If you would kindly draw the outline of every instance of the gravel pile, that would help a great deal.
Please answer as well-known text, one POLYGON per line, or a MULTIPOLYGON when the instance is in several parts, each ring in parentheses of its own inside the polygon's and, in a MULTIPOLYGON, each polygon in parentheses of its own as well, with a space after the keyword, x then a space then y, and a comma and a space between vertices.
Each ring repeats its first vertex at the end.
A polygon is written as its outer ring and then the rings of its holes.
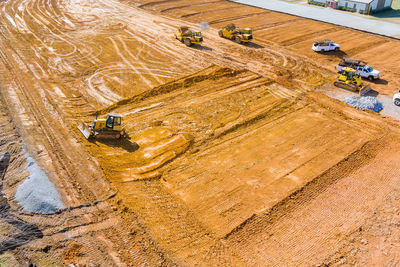
POLYGON ((348 96, 350 97, 346 97, 343 101, 352 106, 358 109, 365 110, 371 110, 377 112, 382 111, 383 107, 382 103, 378 101, 375 97, 369 96, 364 96, 360 97, 354 96, 348 96))
POLYGON ((29 176, 25 180, 18 188, 16 193, 15 198, 23 208, 26 212, 45 214, 53 214, 56 210, 65 208, 60 199, 60 196, 56 188, 53 183, 49 180, 47 176, 40 168, 34 160, 29 156, 27 156, 28 165, 26 169, 29 171, 29 176))

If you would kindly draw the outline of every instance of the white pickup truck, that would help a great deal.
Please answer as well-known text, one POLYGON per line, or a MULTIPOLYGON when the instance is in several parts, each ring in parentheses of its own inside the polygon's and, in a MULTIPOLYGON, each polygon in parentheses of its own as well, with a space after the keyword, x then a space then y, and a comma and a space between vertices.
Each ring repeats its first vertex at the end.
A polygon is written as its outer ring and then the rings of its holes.
POLYGON ((380 78, 380 71, 376 70, 371 67, 365 62, 364 62, 357 60, 347 58, 343 58, 341 62, 334 69, 340 72, 343 67, 348 67, 352 68, 356 70, 357 74, 364 78, 366 78, 372 81, 380 78))
POLYGON ((328 40, 324 40, 326 41, 317 41, 313 44, 312 49, 316 52, 337 51, 340 50, 340 45, 333 42, 334 41, 328 40))

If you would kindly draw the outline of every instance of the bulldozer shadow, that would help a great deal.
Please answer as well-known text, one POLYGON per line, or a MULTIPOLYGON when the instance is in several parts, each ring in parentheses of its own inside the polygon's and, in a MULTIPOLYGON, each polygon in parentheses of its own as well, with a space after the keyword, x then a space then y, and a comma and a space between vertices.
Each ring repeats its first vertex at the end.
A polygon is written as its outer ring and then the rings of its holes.
POLYGON ((371 90, 364 94, 363 96, 368 96, 377 97, 379 94, 380 93, 372 89, 371 90))
POLYGON ((128 152, 134 152, 138 150, 139 149, 139 145, 135 142, 131 142, 129 137, 123 137, 119 139, 104 139, 106 138, 100 139, 92 139, 89 141, 95 144, 97 142, 104 144, 111 147, 119 147, 127 151, 128 152))

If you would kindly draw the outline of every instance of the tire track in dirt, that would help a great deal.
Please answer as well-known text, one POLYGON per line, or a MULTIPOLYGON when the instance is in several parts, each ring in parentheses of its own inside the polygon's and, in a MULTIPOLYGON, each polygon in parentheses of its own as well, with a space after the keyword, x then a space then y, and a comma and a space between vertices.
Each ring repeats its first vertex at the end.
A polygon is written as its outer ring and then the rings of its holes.
POLYGON ((210 25, 224 22, 238 20, 243 18, 254 17, 252 16, 257 16, 270 13, 270 11, 262 11, 262 12, 246 14, 246 15, 235 16, 221 19, 209 21, 209 23, 210 25))
POLYGON ((143 4, 139 5, 140 8, 144 8, 148 7, 146 8, 153 6, 161 4, 170 3, 178 2, 181 0, 163 0, 159 1, 156 1, 150 2, 143 4))
MULTIPOLYGON (((215 9, 204 11, 191 13, 179 16, 182 18, 187 18, 192 16, 201 15, 202 15, 215 12, 225 11, 233 9, 237 9, 241 7, 229 7, 227 8, 215 9)), ((218 23, 217 21, 216 23, 218 23)))
POLYGON ((375 41, 358 46, 348 50, 345 52, 349 55, 351 55, 353 56, 364 52, 369 50, 374 49, 389 42, 389 40, 377 40, 379 41, 375 41))
POLYGON ((223 3, 226 1, 222 0, 218 0, 216 1, 210 1, 203 3, 198 3, 185 5, 173 7, 160 10, 160 12, 167 12, 173 10, 185 8, 190 7, 195 7, 200 6, 214 4, 219 3, 223 3))
POLYGON ((324 34, 328 34, 332 32, 336 32, 337 30, 337 28, 333 27, 331 28, 326 29, 319 31, 317 31, 305 34, 289 39, 279 42, 282 46, 289 46, 297 43, 302 42, 306 40, 320 36, 324 34))

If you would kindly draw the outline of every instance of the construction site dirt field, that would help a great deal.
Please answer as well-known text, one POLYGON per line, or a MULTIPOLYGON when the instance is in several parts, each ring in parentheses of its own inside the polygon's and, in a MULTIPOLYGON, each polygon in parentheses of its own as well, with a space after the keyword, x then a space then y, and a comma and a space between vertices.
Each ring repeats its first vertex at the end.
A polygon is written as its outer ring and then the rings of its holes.
POLYGON ((225 1, 185 0, 146 1, 118 0, 9 0, 0 2, 0 179, 0 266, 25 266, 33 262, 38 266, 158 266, 278 266, 373 265, 396 266, 400 264, 400 128, 400 121, 373 112, 358 110, 324 94, 324 89, 344 90, 332 87, 337 75, 333 68, 343 56, 364 60, 381 72, 381 79, 369 82, 375 93, 390 97, 400 88, 400 44, 397 40, 225 1), (43 174, 57 188, 62 208, 48 214, 29 212, 16 196, 26 180, 33 181, 32 166, 39 166, 43 174), (126 134, 120 139, 86 139, 77 127, 83 122, 89 125, 94 118, 105 118, 109 113, 121 115, 126 134), (218 29, 230 23, 253 29, 254 40, 246 45, 218 37, 218 29), (188 47, 173 38, 177 27, 184 25, 203 32, 204 43, 188 47), (313 52, 310 47, 316 39, 331 39, 341 44, 341 51, 322 54, 313 52))

